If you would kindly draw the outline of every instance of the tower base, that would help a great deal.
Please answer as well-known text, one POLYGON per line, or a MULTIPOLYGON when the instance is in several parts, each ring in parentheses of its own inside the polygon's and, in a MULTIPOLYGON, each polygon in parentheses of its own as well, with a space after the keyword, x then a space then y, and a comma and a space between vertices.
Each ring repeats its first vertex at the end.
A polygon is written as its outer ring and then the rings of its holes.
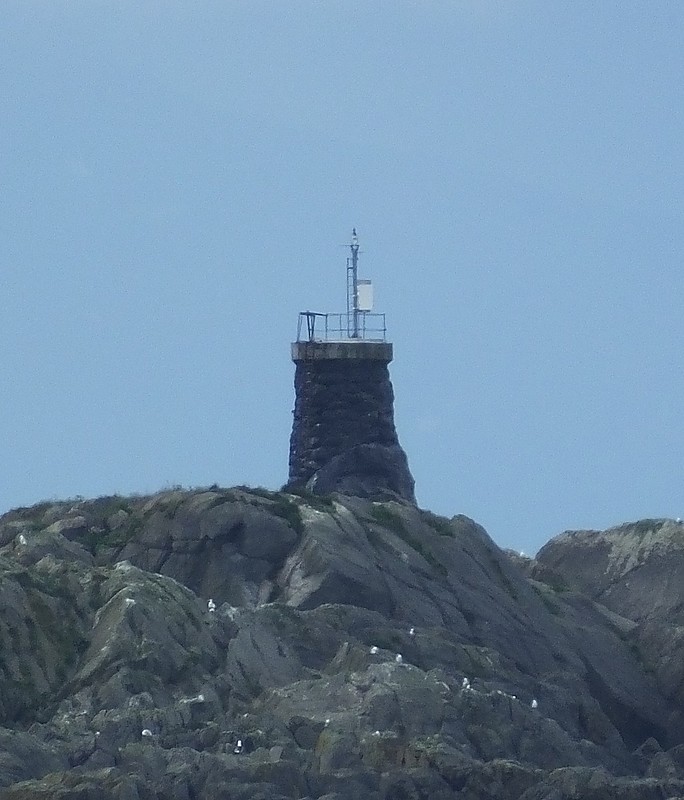
POLYGON ((306 341, 292 343, 292 358, 296 365, 295 380, 296 397, 290 448, 288 487, 305 487, 320 494, 338 491, 349 494, 380 499, 399 498, 415 504, 414 485, 405 454, 399 444, 393 417, 393 391, 387 364, 392 360, 392 344, 385 342, 353 341, 331 342, 306 341))

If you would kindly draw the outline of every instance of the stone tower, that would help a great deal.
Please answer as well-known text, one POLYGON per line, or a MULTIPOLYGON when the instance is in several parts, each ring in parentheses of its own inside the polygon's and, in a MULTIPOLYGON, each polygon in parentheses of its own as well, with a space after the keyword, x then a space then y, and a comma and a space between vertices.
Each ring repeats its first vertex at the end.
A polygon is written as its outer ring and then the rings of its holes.
POLYGON ((290 443, 288 487, 303 487, 320 494, 336 491, 351 495, 378 499, 399 498, 415 504, 414 485, 405 453, 399 444, 394 422, 393 404, 394 396, 388 368, 393 356, 393 345, 386 340, 385 315, 372 313, 372 289, 370 281, 358 279, 358 240, 354 229, 350 246, 351 255, 347 262, 347 312, 337 314, 300 312, 297 340, 291 347, 291 355, 296 366, 294 419, 290 443))

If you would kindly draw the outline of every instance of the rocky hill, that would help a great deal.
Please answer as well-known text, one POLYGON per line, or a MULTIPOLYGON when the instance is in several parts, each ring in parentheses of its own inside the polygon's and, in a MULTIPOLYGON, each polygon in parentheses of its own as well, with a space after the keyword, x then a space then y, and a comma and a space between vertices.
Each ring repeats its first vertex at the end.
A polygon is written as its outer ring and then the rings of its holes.
POLYGON ((567 533, 548 544, 534 561, 502 552, 476 523, 459 515, 448 521, 406 503, 213 487, 206 490, 162 492, 153 496, 47 503, 0 516, 0 798, 60 798, 80 800, 301 799, 439 800, 646 799, 684 797, 683 657, 684 527, 668 520, 648 521, 601 533, 567 533))

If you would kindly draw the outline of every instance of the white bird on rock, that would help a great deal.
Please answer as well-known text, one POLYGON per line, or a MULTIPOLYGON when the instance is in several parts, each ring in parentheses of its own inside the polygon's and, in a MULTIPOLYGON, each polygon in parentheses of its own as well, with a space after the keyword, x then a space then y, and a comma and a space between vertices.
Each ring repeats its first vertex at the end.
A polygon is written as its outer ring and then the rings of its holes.
POLYGON ((373 654, 377 654, 378 650, 378 647, 376 646, 372 646, 370 649, 370 653, 373 654))
POLYGON ((470 682, 468 678, 464 677, 462 681, 462 689, 470 689, 470 682))
POLYGON ((241 739, 238 739, 234 748, 233 751, 234 754, 239 754, 242 752, 243 748, 243 744, 241 739))
POLYGON ((415 637, 415 627, 411 627, 409 631, 409 635, 413 637, 414 635, 415 637))
POLYGON ((395 657, 395 662, 398 663, 402 663, 403 659, 402 655, 399 653, 397 653, 395 657))
POLYGON ((211 613, 215 612, 216 608, 216 604, 212 598, 210 598, 207 603, 207 608, 210 613, 211 613))
POLYGON ((536 698, 533 698, 531 702, 531 708, 534 709, 538 708, 538 700, 537 702, 536 698))
POLYGON ((204 694, 201 693, 193 697, 187 698, 182 698, 179 702, 184 705, 191 704, 203 703, 205 700, 204 694))
POLYGON ((144 737, 152 737, 153 735, 151 730, 146 728, 142 730, 141 735, 144 737))

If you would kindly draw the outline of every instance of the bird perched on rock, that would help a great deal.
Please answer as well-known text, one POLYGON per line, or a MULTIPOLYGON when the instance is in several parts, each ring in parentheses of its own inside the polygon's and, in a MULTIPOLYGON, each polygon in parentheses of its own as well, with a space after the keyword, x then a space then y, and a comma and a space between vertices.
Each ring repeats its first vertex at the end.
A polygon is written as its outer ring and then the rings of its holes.
POLYGON ((402 663, 403 659, 402 655, 399 653, 397 653, 395 657, 395 662, 398 663, 402 663))
POLYGON ((535 709, 538 708, 538 700, 537 702, 536 698, 533 698, 531 702, 531 708, 535 709))
POLYGON ((141 736, 146 737, 152 737, 153 735, 151 730, 146 728, 142 730, 141 735, 141 736))
POLYGON ((378 647, 376 646, 372 646, 370 649, 370 653, 373 654, 377 654, 378 650, 378 647))
POLYGON ((462 689, 470 689, 470 682, 468 678, 464 677, 462 681, 462 689))
POLYGON ((204 694, 201 693, 193 697, 187 698, 182 698, 179 702, 184 705, 191 704, 203 703, 205 700, 204 694))
POLYGON ((415 637, 415 627, 411 627, 409 630, 409 635, 413 637, 414 635, 415 637))
POLYGON ((240 754, 243 750, 243 743, 241 739, 238 739, 234 748, 233 751, 234 754, 240 754))
POLYGON ((215 612, 216 608, 216 604, 212 598, 210 598, 207 603, 207 608, 210 613, 211 613, 215 612))

